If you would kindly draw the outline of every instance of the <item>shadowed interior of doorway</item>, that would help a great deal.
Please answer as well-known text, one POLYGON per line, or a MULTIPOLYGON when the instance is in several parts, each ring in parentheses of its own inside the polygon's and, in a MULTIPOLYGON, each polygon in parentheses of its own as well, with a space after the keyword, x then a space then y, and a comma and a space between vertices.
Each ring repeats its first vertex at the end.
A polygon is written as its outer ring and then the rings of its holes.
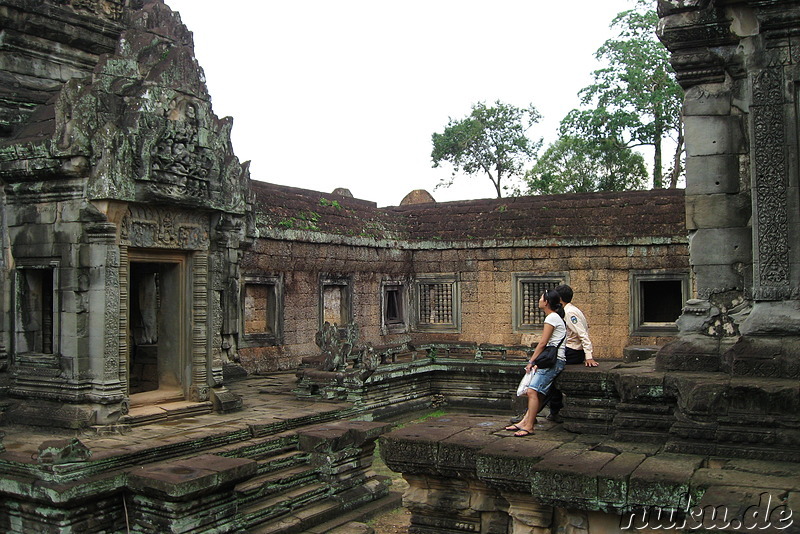
POLYGON ((130 345, 129 388, 132 407, 174 401, 184 401, 184 392, 179 378, 181 362, 180 347, 182 301, 180 289, 180 263, 148 262, 131 262, 130 267, 129 315, 130 319, 129 341, 130 345))

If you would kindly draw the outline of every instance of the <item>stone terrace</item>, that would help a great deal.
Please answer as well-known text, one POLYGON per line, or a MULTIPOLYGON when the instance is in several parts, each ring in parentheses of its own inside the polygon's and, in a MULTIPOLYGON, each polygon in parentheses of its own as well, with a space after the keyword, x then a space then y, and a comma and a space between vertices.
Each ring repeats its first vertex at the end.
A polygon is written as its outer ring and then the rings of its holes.
POLYGON ((518 438, 503 429, 508 420, 495 416, 454 414, 403 427, 380 438, 381 454, 389 467, 402 472, 410 485, 403 502, 412 512, 412 532, 551 532, 552 524, 569 525, 567 532, 592 534, 624 532, 625 525, 640 532, 657 532, 666 529, 676 532, 702 531, 745 532, 800 532, 800 527, 784 514, 800 509, 800 464, 723 458, 665 452, 659 444, 622 442, 597 434, 570 434, 557 424, 546 422, 537 426, 534 436, 518 438))
POLYGON ((210 414, 185 417, 185 402, 161 405, 164 417, 155 423, 101 428, 74 436, 24 427, 6 426, 0 465, 4 475, 0 508, 0 532, 118 532, 326 532, 350 518, 345 512, 358 508, 369 510, 398 504, 398 496, 388 492, 388 481, 371 470, 376 437, 388 429, 388 424, 352 420, 357 413, 348 402, 297 400, 291 391, 296 378, 290 374, 278 374, 231 383, 232 391, 247 398, 245 409, 231 414, 210 414))

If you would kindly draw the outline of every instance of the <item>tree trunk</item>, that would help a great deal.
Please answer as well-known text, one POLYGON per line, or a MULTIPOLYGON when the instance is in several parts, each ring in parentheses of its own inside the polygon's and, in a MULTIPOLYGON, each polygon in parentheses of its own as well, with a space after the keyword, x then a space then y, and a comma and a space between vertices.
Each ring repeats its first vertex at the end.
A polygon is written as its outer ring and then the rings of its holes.
POLYGON ((663 127, 659 121, 655 123, 654 142, 654 153, 653 176, 653 189, 661 189, 663 186, 662 161, 662 145, 661 147, 663 132, 663 127))
MULTIPOLYGON (((502 193, 500 184, 501 180, 501 174, 499 171, 498 173, 496 182, 493 178, 492 182, 495 187, 497 193, 497 197, 498 199, 502 198, 502 193)), ((490 177, 491 179, 491 174, 490 177)))
POLYGON ((681 155, 683 152, 684 137, 683 130, 683 123, 682 118, 679 118, 678 127, 678 135, 677 144, 674 156, 673 170, 671 174, 669 189, 675 189, 679 178, 682 172, 681 155))

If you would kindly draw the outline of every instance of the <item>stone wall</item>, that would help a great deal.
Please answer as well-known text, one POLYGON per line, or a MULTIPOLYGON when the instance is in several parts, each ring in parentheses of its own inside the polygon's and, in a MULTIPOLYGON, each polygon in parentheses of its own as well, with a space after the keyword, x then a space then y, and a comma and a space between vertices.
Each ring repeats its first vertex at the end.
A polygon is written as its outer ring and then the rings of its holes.
POLYGON ((407 277, 410 253, 395 249, 297 241, 288 242, 261 238, 253 246, 244 260, 243 274, 265 274, 281 276, 283 281, 283 343, 272 345, 250 345, 245 342, 239 349, 240 362, 250 372, 261 372, 296 369, 302 358, 319 352, 314 339, 319 328, 320 278, 332 275, 348 277, 351 281, 353 319, 359 328, 361 341, 377 345, 402 343, 409 340, 409 334, 381 335, 380 298, 380 283, 383 278, 395 279, 407 277))
POLYGON ((513 331, 511 318, 513 273, 534 273, 542 275, 566 273, 569 283, 575 292, 574 302, 587 316, 597 359, 622 358, 622 349, 629 345, 655 345, 664 343, 670 336, 633 336, 629 328, 630 300, 630 286, 629 273, 633 270, 653 270, 686 269, 688 251, 685 245, 596 246, 507 247, 464 249, 455 244, 451 250, 421 250, 414 252, 414 273, 439 272, 459 272, 462 282, 462 330, 459 340, 510 345, 530 342, 534 337, 513 331))
POLYGON ((686 243, 593 246, 530 246, 464 247, 462 243, 437 243, 433 246, 405 244, 405 249, 363 244, 357 246, 346 244, 258 239, 244 259, 243 273, 275 275, 283 279, 283 342, 275 345, 240 345, 239 352, 240 362, 250 372, 295 369, 303 357, 319 353, 313 339, 319 327, 320 279, 327 275, 342 275, 351 278, 353 318, 359 329, 360 342, 382 345, 416 342, 457 341, 514 345, 533 342, 537 336, 514 331, 512 323, 512 290, 514 273, 564 274, 576 293, 574 301, 584 312, 589 320, 596 357, 600 359, 621 358, 624 347, 631 345, 660 345, 672 339, 669 335, 632 335, 630 327, 630 273, 635 270, 688 271, 686 243), (434 333, 417 331, 413 327, 402 333, 383 334, 381 327, 381 280, 411 281, 421 274, 457 273, 461 287, 461 333, 434 333))

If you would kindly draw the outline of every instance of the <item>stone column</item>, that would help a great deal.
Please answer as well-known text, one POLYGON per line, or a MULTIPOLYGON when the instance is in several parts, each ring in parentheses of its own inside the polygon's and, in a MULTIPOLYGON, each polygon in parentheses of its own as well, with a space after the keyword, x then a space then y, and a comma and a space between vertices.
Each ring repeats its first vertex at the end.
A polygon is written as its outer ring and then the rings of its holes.
MULTIPOLYGON (((786 28, 800 27, 800 8, 784 0, 761 2, 755 8, 748 2, 731 2, 722 7, 706 0, 689 3, 677 0, 661 0, 659 34, 670 51, 679 82, 686 91, 684 110, 686 130, 687 222, 690 235, 690 251, 698 298, 689 301, 679 322, 681 339, 659 353, 658 365, 664 370, 753 371, 752 363, 742 363, 742 338, 798 336, 800 332, 800 252, 790 244, 800 242, 797 172, 796 83, 799 79, 800 39, 787 37, 786 28)), ((791 374, 788 365, 778 364, 775 376, 791 374)), ((785 349, 779 359, 787 360, 785 349)))

